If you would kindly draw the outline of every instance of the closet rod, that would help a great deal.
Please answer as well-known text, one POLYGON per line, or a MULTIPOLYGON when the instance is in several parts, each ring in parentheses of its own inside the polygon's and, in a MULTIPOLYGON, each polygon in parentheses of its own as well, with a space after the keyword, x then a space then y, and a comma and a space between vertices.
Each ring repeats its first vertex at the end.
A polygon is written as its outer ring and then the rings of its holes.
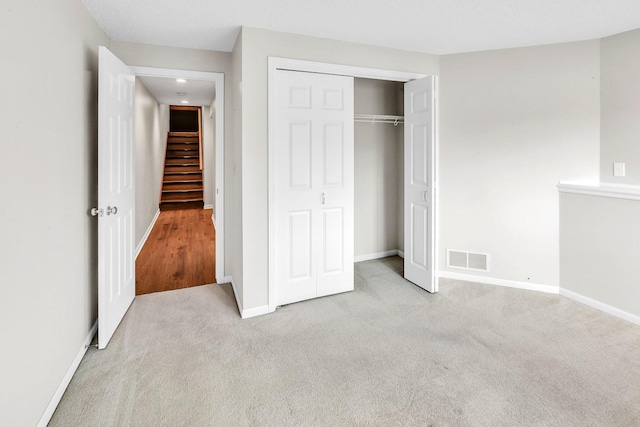
POLYGON ((365 114, 354 114, 354 121, 359 122, 366 122, 374 124, 377 123, 391 123, 396 125, 404 123, 404 116, 392 115, 387 115, 365 114))

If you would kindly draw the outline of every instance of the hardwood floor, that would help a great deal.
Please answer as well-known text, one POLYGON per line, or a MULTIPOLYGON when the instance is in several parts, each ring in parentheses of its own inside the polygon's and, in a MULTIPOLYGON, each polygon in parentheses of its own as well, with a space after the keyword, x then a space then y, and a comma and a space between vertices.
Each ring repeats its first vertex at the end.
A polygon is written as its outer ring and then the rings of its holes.
POLYGON ((154 227, 136 261, 136 295, 196 286, 215 282, 215 232, 211 219, 212 209, 188 209, 186 210, 175 210, 161 211, 154 227))

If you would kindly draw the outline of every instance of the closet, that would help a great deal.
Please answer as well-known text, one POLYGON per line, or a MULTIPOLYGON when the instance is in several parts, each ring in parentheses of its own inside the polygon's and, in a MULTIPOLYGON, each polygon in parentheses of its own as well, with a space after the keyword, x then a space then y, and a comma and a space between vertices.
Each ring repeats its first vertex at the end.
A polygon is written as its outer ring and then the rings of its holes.
POLYGON ((269 162, 270 260, 270 307, 352 290, 354 286, 353 264, 355 260, 376 258, 401 252, 405 253, 405 278, 431 292, 438 291, 434 276, 434 226, 435 196, 434 180, 435 124, 435 77, 417 78, 405 83, 347 76, 328 65, 332 73, 311 72, 274 67, 270 72, 269 106, 270 110, 269 162))
POLYGON ((395 254, 404 250, 403 188, 404 142, 404 84, 399 82, 357 78, 354 81, 354 115, 355 129, 354 134, 355 156, 354 233, 354 253, 356 261, 371 259, 395 254))

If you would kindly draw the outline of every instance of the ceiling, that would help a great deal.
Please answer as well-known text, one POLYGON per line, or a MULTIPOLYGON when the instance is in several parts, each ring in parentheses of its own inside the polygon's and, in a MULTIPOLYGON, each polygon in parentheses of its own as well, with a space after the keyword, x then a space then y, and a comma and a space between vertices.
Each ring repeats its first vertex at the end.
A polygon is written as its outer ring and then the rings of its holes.
POLYGON ((174 78, 139 76, 137 77, 151 93, 160 104, 173 105, 208 106, 212 104, 215 94, 215 82, 209 81, 190 79, 185 79, 187 82, 179 82, 174 78), (182 103, 183 100, 189 103, 182 103))
POLYGON ((538 45, 600 38, 640 27, 640 1, 636 0, 303 0, 82 0, 89 11, 112 40, 222 51, 231 51, 241 26, 253 27, 441 55, 455 53, 538 45))

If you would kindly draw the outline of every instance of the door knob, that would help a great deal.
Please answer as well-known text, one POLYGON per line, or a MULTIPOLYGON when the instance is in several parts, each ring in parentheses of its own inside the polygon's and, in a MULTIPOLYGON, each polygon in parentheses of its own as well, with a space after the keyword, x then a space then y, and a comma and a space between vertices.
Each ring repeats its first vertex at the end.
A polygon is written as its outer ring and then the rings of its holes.
POLYGON ((95 216, 102 217, 104 214, 104 210, 95 207, 90 209, 92 210, 90 211, 91 215, 95 217, 95 216))
POLYGON ((111 215, 111 214, 115 215, 116 214, 118 209, 115 206, 113 207, 108 206, 106 210, 107 215, 111 215))

